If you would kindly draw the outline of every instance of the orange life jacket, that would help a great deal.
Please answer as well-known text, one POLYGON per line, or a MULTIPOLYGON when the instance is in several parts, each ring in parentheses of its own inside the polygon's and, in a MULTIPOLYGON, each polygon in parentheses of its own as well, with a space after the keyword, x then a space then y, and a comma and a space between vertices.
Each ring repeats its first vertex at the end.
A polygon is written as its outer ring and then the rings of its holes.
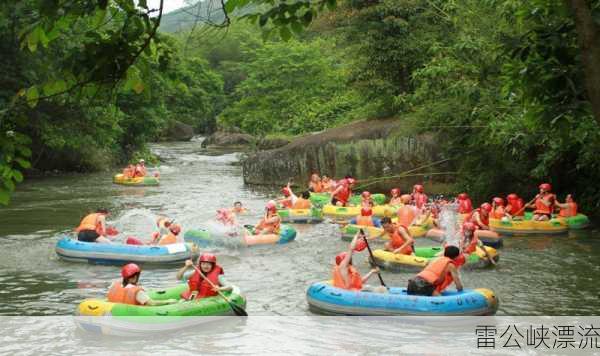
POLYGON ((565 203, 567 204, 567 208, 561 208, 559 214, 559 216, 564 217, 569 217, 576 216, 577 214, 577 204, 574 202, 570 202, 572 203, 565 203))
POLYGON ((104 232, 102 228, 102 225, 99 220, 100 213, 93 213, 89 214, 83 218, 79 225, 74 231, 79 232, 85 230, 91 230, 96 231, 100 235, 104 235, 104 232))
MULTIPOLYGON (((181 294, 182 298, 188 299, 193 291, 198 291, 196 299, 215 296, 218 294, 206 280, 200 276, 200 275, 196 270, 188 281, 188 289, 181 294)), ((218 279, 220 275, 224 274, 223 270, 220 266, 215 264, 212 270, 204 276, 215 286, 220 286, 218 279)))
POLYGON ((505 216, 505 210, 503 206, 497 206, 491 213, 491 217, 495 219, 500 219, 505 216))
MULTIPOLYGON (((410 233, 408 229, 404 226, 397 226, 394 230, 394 231, 390 237, 391 245, 393 249, 396 249, 401 247, 406 241, 403 236, 399 233, 398 229, 404 229, 410 236, 410 233)), ((400 255, 401 254, 409 255, 413 253, 413 247, 414 246, 410 245, 404 248, 400 251, 400 255)))
POLYGON ((443 256, 445 257, 440 257, 434 260, 430 263, 417 275, 433 285, 437 286, 443 283, 448 273, 447 267, 452 260, 450 258, 443 256))
MULTIPOLYGON (((444 280, 441 284, 437 285, 435 290, 439 293, 443 291, 454 282, 454 280, 451 273, 447 273, 444 280)), ((461 267, 466 261, 465 255, 463 254, 462 254, 454 260, 451 260, 451 263, 455 265, 457 269, 461 267)))
POLYGON ((303 198, 298 198, 292 208, 295 209, 310 209, 311 205, 311 201, 303 198))
POLYGON ((553 211, 553 209, 554 195, 549 193, 541 197, 537 199, 536 198, 535 204, 536 210, 533 212, 536 214, 546 214, 551 215, 553 211), (541 201, 544 200, 551 202, 550 206, 547 206, 541 201))
POLYGON ((310 184, 311 189, 312 187, 313 192, 318 193, 320 193, 324 191, 323 185, 320 181, 316 183, 311 181, 310 184))
POLYGON ((283 200, 282 199, 281 204, 284 208, 291 209, 293 205, 291 199, 289 198, 287 198, 283 200))
POLYGON ((371 216, 364 216, 360 215, 356 217, 356 225, 367 226, 374 226, 373 220, 371 216))
POLYGON ((489 226, 489 213, 486 218, 483 216, 481 212, 481 208, 479 208, 475 210, 465 219, 465 221, 469 221, 473 223, 479 227, 480 228, 484 228, 484 226, 483 226, 477 222, 477 221, 474 217, 475 213, 477 213, 481 222, 487 226, 489 226))
POLYGON ((405 206, 400 207, 397 212, 398 218, 398 224, 407 227, 409 227, 416 216, 416 213, 414 207, 407 205, 403 205, 405 206))
POLYGON ((107 297, 108 301, 113 303, 117 303, 135 305, 140 305, 140 303, 136 300, 136 296, 139 291, 143 290, 143 288, 138 286, 130 285, 127 287, 123 287, 120 281, 114 281, 111 286, 108 292, 107 297))
POLYGON ((267 223, 265 220, 277 215, 269 215, 271 216, 267 216, 267 218, 262 218, 258 225, 257 232, 256 230, 257 233, 261 231, 266 229, 272 232, 273 233, 279 233, 280 229, 280 220, 274 223, 267 223))
POLYGON ((160 240, 159 241, 158 245, 165 245, 174 244, 178 242, 177 239, 177 235, 176 237, 173 233, 169 233, 169 234, 162 236, 160 240))
POLYGON ((349 285, 346 285, 340 271, 340 267, 336 265, 333 269, 332 273, 333 277, 333 286, 338 288, 350 290, 362 290, 362 278, 357 270, 353 266, 349 265, 348 267, 349 285))

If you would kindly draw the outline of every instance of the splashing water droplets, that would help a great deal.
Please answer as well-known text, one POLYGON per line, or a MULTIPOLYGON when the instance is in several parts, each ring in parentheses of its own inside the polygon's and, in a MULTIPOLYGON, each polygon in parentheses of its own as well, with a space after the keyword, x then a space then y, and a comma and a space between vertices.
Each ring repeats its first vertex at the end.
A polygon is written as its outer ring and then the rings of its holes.
POLYGON ((448 244, 458 246, 459 243, 457 234, 458 230, 458 204, 454 203, 445 204, 440 206, 439 222, 441 227, 444 231, 444 239, 448 244))

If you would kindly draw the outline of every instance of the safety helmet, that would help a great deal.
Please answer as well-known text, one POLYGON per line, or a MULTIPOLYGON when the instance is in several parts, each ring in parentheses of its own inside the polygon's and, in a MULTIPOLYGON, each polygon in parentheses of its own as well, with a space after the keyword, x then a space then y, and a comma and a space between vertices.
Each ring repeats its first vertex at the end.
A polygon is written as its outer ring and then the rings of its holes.
POLYGON ((364 199, 369 199, 371 197, 371 193, 367 191, 365 191, 361 193, 361 197, 364 199))
POLYGON ((500 197, 494 197, 493 200, 493 202, 497 205, 503 206, 504 204, 504 199, 500 197))
POLYGON ((552 189, 551 185, 548 183, 542 183, 541 185, 540 183, 539 189, 542 189, 547 192, 550 192, 552 189))
POLYGON ((396 188, 392 188, 394 189, 391 189, 391 195, 394 196, 398 196, 400 193, 400 189, 396 188))
POLYGON ((141 272, 141 271, 140 267, 136 264, 132 263, 129 263, 122 267, 121 274, 122 278, 129 278, 141 272))
POLYGON ((265 208, 270 211, 276 211, 276 202, 273 200, 271 200, 267 202, 265 208))
POLYGON ((282 194, 286 197, 289 197, 291 194, 290 190, 286 187, 283 187, 281 190, 282 194))
POLYGON ((468 198, 468 194, 466 193, 461 193, 458 195, 458 199, 463 200, 469 199, 468 198))
POLYGON ((512 193, 507 196, 507 201, 513 201, 518 199, 518 195, 514 193, 512 193))
POLYGON ((417 184, 413 186, 413 189, 418 192, 421 193, 425 192, 424 191, 424 189, 423 185, 419 184, 417 184))
POLYGON ((214 254, 208 253, 203 253, 199 258, 199 262, 203 262, 216 263, 216 257, 214 254))

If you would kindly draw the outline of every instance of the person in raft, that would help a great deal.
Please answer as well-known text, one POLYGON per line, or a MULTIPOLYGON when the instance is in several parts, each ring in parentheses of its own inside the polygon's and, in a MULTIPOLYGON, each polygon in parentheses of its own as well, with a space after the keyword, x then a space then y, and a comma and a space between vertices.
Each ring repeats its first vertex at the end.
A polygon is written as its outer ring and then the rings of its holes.
POLYGON ((144 159, 140 159, 138 163, 139 164, 136 164, 134 173, 134 177, 142 177, 146 176, 147 170, 146 172, 145 161, 144 159))
POLYGON ((554 204, 557 197, 551 192, 552 188, 549 183, 544 183, 539 186, 540 193, 536 195, 534 203, 526 206, 526 207, 535 209, 534 211, 533 220, 538 221, 545 221, 551 219, 551 216, 554 209, 554 204))
POLYGON ((572 194, 568 194, 565 199, 565 203, 561 203, 556 200, 555 203, 556 208, 560 209, 559 212, 559 216, 562 217, 572 217, 577 215, 577 205, 572 196, 572 194))
POLYGON ((292 205, 292 209, 309 209, 313 206, 310 200, 310 191, 306 190, 308 191, 303 191, 300 196, 299 198, 298 196, 294 204, 292 205))
POLYGON ((265 209, 265 213, 263 217, 255 227, 254 230, 255 234, 279 234, 281 219, 278 215, 275 201, 272 200, 266 203, 265 209))
POLYGON ((137 264, 130 263, 124 266, 123 266, 121 271, 122 281, 114 281, 110 287, 107 296, 108 302, 134 305, 157 306, 176 303, 177 299, 159 300, 155 300, 151 299, 141 286, 138 285, 141 270, 137 264))
POLYGON ((241 201, 236 201, 233 206, 230 210, 232 213, 237 214, 244 214, 244 213, 248 212, 248 209, 244 207, 243 206, 241 201))
POLYGON ((198 299, 215 296, 220 292, 231 291, 232 287, 224 277, 224 271, 222 267, 217 264, 217 260, 215 255, 208 253, 204 253, 198 257, 197 268, 201 271, 202 275, 194 268, 192 260, 186 260, 184 265, 177 273, 177 280, 187 279, 188 285, 188 289, 181 294, 181 297, 186 300, 198 299), (193 269, 194 271, 189 277, 185 278, 188 270, 193 269))
POLYGON ((496 219, 502 219, 508 216, 506 212, 504 199, 500 197, 494 197, 492 200, 492 210, 490 214, 490 217, 496 219))
POLYGON ((474 210, 470 216, 465 219, 465 221, 469 221, 474 223, 479 229, 486 230, 490 230, 489 224, 489 220, 490 214, 492 210, 492 205, 488 203, 483 203, 478 209, 474 210))
POLYGON ((424 269, 413 278, 408 280, 407 293, 408 295, 438 296, 452 283, 448 283, 451 278, 459 292, 463 290, 463 286, 458 272, 458 268, 453 262, 457 260, 461 255, 459 248, 453 245, 445 246, 444 252, 444 256, 438 257, 430 262, 424 269))
POLYGON ((324 192, 323 184, 318 174, 314 173, 311 176, 309 183, 309 190, 310 192, 319 193, 324 192))
POLYGON ((402 205, 402 202, 400 194, 401 194, 400 189, 398 188, 392 188, 390 192, 391 197, 389 203, 389 205, 396 206, 402 205))
POLYGON ((135 177, 135 166, 131 164, 130 164, 125 168, 123 170, 123 176, 127 178, 131 178, 135 177))
POLYGON ((371 193, 367 191, 363 191, 361 194, 361 199, 360 206, 363 208, 370 208, 374 206, 374 202, 372 198, 371 193))
POLYGON ((458 208, 458 213, 461 214, 468 214, 472 212, 473 210, 472 202, 470 198, 467 193, 461 193, 457 196, 458 208))
POLYGON ((388 290, 384 287, 375 287, 365 284, 372 275, 379 272, 379 268, 371 269, 363 278, 356 268, 352 264, 352 256, 357 244, 359 238, 364 238, 364 235, 358 232, 354 237, 349 246, 348 251, 339 253, 335 258, 335 264, 332 270, 332 274, 333 286, 339 288, 349 290, 384 293, 388 290))
POLYGON ((492 257, 489 254, 487 250, 483 244, 479 239, 476 234, 477 226, 473 223, 468 221, 463 224, 461 230, 459 231, 460 235, 459 245, 460 249, 465 255, 469 255, 477 251, 477 246, 481 248, 492 265, 496 265, 496 263, 492 257))
POLYGON ((521 219, 524 215, 524 210, 523 208, 524 204, 523 199, 516 194, 512 193, 507 196, 507 204, 505 208, 505 213, 508 219, 521 219))
POLYGON ((393 224, 389 217, 384 217, 381 222, 384 230, 383 234, 387 234, 391 240, 385 244, 385 250, 398 254, 410 255, 414 253, 413 244, 414 246, 414 240, 410 233, 407 226, 399 224, 393 224))
POLYGON ((228 209, 222 208, 223 209, 218 209, 216 212, 216 220, 226 226, 230 226, 237 225, 236 219, 235 218, 235 214, 228 209))
POLYGON ((322 187, 323 191, 322 189, 322 192, 332 193, 335 188, 335 182, 330 178, 326 175, 323 175, 321 179, 322 187))
POLYGON ((283 199, 280 199, 276 202, 278 203, 285 208, 288 209, 292 208, 298 198, 294 193, 291 188, 291 183, 288 182, 287 186, 283 187, 281 191, 284 197, 283 199))
POLYGON ((79 225, 75 230, 78 233, 77 238, 79 241, 88 242, 107 243, 111 243, 111 240, 106 235, 107 228, 106 225, 106 217, 110 215, 109 211, 107 209, 101 208, 94 213, 86 215, 81 221, 79 225))
POLYGON ((411 195, 411 199, 414 205, 419 209, 420 209, 427 203, 428 199, 427 195, 424 192, 424 186, 420 184, 418 184, 413 186, 413 191, 411 195))
POLYGON ((420 209, 415 206, 410 205, 411 200, 411 196, 407 194, 401 195, 401 200, 404 205, 400 206, 397 211, 398 223, 403 226, 408 227, 416 223, 420 215, 420 209))
POLYGON ((154 233, 153 238, 150 244, 155 245, 167 245, 172 244, 179 243, 183 242, 182 238, 179 235, 181 231, 181 226, 177 224, 170 224, 168 228, 168 233, 163 235, 159 233, 154 233))
POLYGON ((346 176, 346 177, 338 182, 335 189, 332 193, 332 197, 331 204, 337 206, 347 206, 350 198, 352 194, 352 189, 355 183, 355 179, 350 176, 346 176))
POLYGON ((353 224, 361 226, 368 226, 381 227, 381 223, 379 219, 373 217, 373 212, 371 207, 362 207, 360 215, 355 217, 350 220, 350 224, 353 224))

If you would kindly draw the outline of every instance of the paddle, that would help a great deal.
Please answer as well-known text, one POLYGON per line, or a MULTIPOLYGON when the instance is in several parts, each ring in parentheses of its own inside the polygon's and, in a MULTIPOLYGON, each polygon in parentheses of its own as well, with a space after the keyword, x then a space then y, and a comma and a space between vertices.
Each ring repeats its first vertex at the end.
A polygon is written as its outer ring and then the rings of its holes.
POLYGON ((531 204, 538 198, 539 194, 538 194, 531 200, 528 203, 524 204, 522 208, 514 214, 513 215, 513 216, 517 216, 526 209, 527 206, 531 204))
MULTIPOLYGON (((363 229, 361 227, 360 231, 361 235, 364 240, 370 256, 370 259, 371 265, 376 266, 374 262, 374 257, 371 249, 363 229)), ((378 272, 378 276, 381 284, 382 286, 389 289, 383 280, 381 276, 380 272, 378 272)))
MULTIPOLYGON (((235 304, 221 292, 217 290, 217 293, 226 301, 237 316, 248 316, 247 312, 241 307, 235 304)), ((199 268, 194 265, 191 266, 199 273, 199 274, 202 278, 210 284, 213 288, 217 289, 217 288, 210 280, 206 278, 206 277, 199 268)))

